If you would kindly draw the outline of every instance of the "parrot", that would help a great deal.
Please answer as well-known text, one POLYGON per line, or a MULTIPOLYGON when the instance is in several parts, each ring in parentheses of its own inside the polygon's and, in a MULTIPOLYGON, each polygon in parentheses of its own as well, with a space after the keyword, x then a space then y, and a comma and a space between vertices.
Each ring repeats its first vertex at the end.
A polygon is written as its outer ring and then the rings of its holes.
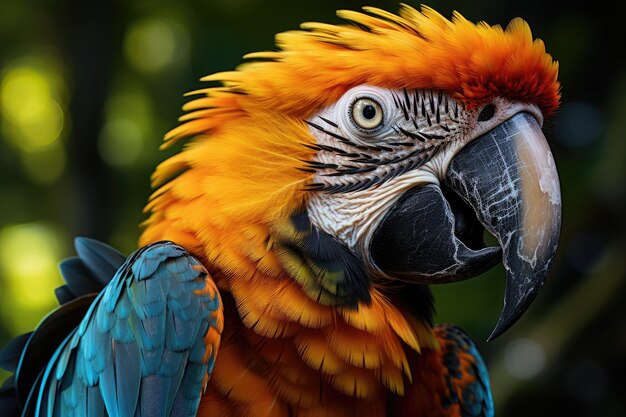
POLYGON ((207 86, 191 93, 179 125, 164 136, 163 149, 184 141, 186 146, 156 167, 138 250, 127 257, 102 242, 82 237, 75 239, 76 255, 59 264, 65 284, 55 291, 60 304, 34 331, 11 340, 0 355, 0 365, 13 373, 0 392, 1 415, 119 417, 175 416, 296 417, 395 416, 429 417, 494 416, 489 374, 476 342, 458 326, 434 324, 434 301, 429 286, 474 278, 502 262, 506 274, 503 308, 489 339, 494 339, 511 327, 529 307, 549 274, 560 236, 561 200, 558 172, 542 126, 560 107, 558 65, 524 20, 516 18, 505 27, 471 22, 455 11, 450 19, 426 6, 416 9, 403 3, 398 15, 375 7, 337 11, 341 24, 310 22, 276 36, 276 50, 248 53, 238 68, 204 77, 207 86), (495 238, 492 246, 485 243, 486 232, 495 238))

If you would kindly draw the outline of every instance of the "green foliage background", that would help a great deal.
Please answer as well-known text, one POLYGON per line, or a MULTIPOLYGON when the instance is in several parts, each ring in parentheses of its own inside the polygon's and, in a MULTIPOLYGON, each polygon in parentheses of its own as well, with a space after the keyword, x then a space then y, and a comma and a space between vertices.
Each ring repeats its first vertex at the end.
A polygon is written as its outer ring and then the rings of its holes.
MULTIPOLYGON (((273 35, 307 21, 339 22, 333 12, 340 8, 358 9, 362 2, 324 0, 313 2, 242 0, 131 1, 87 2, 80 0, 4 0, 0 5, 0 346, 13 336, 30 330, 55 303, 52 290, 61 283, 55 264, 72 253, 72 237, 82 234, 106 241, 128 253, 135 249, 143 207, 150 192, 149 175, 156 164, 172 153, 157 151, 161 136, 175 124, 184 100, 182 93, 203 86, 197 79, 206 74, 235 67, 244 53, 273 48, 273 35)), ((623 378, 626 368, 624 232, 624 137, 626 133, 626 70, 618 15, 611 3, 578 6, 571 2, 462 0, 429 2, 431 6, 449 17, 454 8, 472 20, 504 25, 515 16, 524 17, 560 64, 564 106, 546 129, 561 175, 564 206, 562 241, 551 276, 533 307, 511 331, 491 344, 484 343, 501 308, 504 275, 501 266, 477 279, 435 288, 439 322, 452 322, 467 328, 479 341, 489 364, 498 415, 505 416, 626 416, 623 378)), ((371 0, 366 3, 396 12, 396 2, 371 0)))

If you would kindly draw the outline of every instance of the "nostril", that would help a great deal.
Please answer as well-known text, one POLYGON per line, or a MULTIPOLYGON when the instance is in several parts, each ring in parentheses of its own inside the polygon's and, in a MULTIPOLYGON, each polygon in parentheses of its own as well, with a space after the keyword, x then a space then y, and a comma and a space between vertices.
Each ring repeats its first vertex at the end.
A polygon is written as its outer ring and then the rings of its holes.
POLYGON ((490 103, 484 106, 478 117, 478 121, 487 121, 491 119, 495 114, 496 109, 495 105, 490 103))

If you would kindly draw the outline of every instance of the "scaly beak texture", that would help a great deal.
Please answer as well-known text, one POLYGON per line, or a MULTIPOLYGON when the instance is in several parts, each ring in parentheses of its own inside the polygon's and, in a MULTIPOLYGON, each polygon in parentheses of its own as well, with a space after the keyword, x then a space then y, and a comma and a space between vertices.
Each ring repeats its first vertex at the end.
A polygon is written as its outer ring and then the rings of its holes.
POLYGON ((556 251, 559 237, 561 216, 561 197, 557 170, 547 142, 536 119, 528 113, 519 113, 491 131, 469 143, 451 161, 444 180, 445 184, 470 207, 478 221, 499 241, 500 247, 483 248, 481 236, 471 236, 478 232, 462 208, 437 187, 431 184, 410 190, 392 209, 377 229, 372 248, 372 258, 382 270, 424 282, 449 282, 474 276, 492 267, 501 259, 507 274, 503 311, 489 339, 497 337, 514 324, 529 306, 544 283, 556 251))

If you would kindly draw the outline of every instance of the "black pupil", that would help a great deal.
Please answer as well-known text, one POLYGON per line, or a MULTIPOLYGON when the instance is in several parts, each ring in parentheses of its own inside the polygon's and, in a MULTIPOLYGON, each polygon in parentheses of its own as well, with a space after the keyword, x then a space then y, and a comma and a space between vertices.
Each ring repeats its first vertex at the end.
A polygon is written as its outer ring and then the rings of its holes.
POLYGON ((486 121, 490 119, 494 116, 496 108, 494 104, 487 104, 482 110, 479 115, 478 117, 478 121, 486 121))
POLYGON ((369 104, 364 107, 362 112, 363 116, 364 117, 369 120, 373 119, 376 115, 376 110, 374 106, 370 104, 369 104))

